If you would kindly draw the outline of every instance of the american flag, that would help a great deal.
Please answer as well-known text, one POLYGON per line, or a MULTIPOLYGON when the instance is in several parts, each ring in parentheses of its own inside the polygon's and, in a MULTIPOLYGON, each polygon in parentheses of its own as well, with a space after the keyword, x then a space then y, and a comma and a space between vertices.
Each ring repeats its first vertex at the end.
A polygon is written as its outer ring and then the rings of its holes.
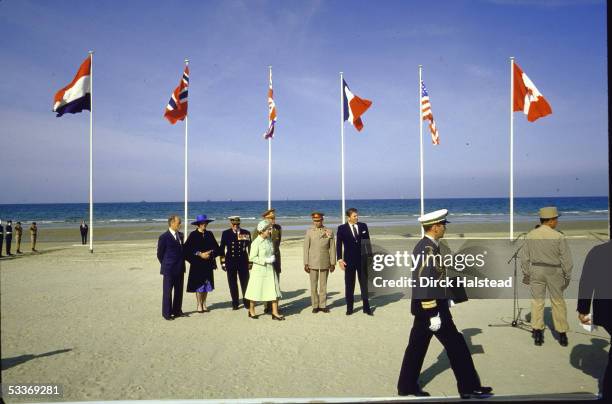
POLYGON ((421 81, 421 108, 422 120, 430 120, 429 128, 431 133, 432 138, 432 142, 435 146, 440 144, 438 132, 435 123, 431 109, 431 105, 426 87, 423 81, 421 81))
POLYGON ((187 115, 188 101, 189 67, 185 66, 184 72, 178 87, 173 92, 165 110, 164 116, 171 124, 175 124, 179 120, 184 120, 187 115))
POLYGON ((269 82, 268 98, 269 120, 269 124, 268 128, 264 134, 264 139, 274 138, 274 130, 276 119, 277 119, 275 103, 273 98, 272 77, 272 73, 270 69, 269 82))

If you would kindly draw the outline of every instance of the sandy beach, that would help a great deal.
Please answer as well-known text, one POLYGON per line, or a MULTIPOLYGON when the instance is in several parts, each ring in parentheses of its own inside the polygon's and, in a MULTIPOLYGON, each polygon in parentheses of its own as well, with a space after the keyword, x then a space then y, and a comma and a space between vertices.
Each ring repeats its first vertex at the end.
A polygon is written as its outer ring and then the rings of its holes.
MULTIPOLYGON (((394 295, 373 297, 374 318, 358 312, 349 317, 345 313, 343 273, 338 269, 330 276, 328 285, 330 314, 311 314, 309 281, 302 268, 302 229, 284 232, 281 309, 288 321, 276 322, 266 315, 255 321, 247 318, 247 310, 232 311, 225 272, 216 270, 216 289, 207 299, 211 313, 197 314, 194 295, 184 294, 183 310, 190 315, 168 323, 161 318, 161 278, 155 252, 157 237, 164 225, 137 225, 95 228, 96 242, 94 255, 79 242, 78 229, 40 229, 39 252, 0 260, 2 371, 3 383, 58 383, 64 385, 64 400, 271 398, 276 397, 376 397, 395 396, 397 379, 412 320, 408 300, 394 295)), ((561 347, 547 328, 543 347, 535 347, 528 332, 517 328, 492 326, 511 321, 512 300, 471 300, 452 309, 457 327, 463 331, 484 385, 491 385, 499 395, 527 394, 594 393, 606 362, 609 337, 603 329, 589 334, 577 324, 574 299, 568 299, 569 347, 561 347)), ((433 339, 424 364, 421 379, 424 389, 437 396, 457 396, 454 376, 440 344, 433 339)), ((580 248, 572 251, 575 267, 572 284, 577 284, 587 249, 607 238, 607 222, 576 221, 560 224, 566 235, 583 240, 580 248)), ((452 224, 447 238, 490 237, 504 238, 507 226, 503 224, 452 224)), ((405 239, 411 246, 419 236, 416 226, 382 226, 370 228, 375 241, 405 239)), ((523 317, 529 313, 529 300, 520 300, 523 317)), ((519 223, 516 232, 527 231, 533 223, 519 223)), ((210 227, 219 238, 223 223, 210 227)), ((29 251, 29 239, 26 235, 22 251, 29 251)), ((552 327, 550 311, 546 311, 546 325, 552 327)), ((356 309, 362 308, 357 296, 356 309)))

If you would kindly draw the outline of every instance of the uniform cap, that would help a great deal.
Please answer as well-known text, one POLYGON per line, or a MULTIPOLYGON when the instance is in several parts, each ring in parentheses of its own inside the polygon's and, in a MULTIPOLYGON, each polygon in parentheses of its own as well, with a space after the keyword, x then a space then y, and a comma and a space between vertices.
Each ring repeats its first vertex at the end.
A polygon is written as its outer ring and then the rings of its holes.
POLYGON ((261 216, 265 218, 266 218, 270 216, 275 216, 275 211, 274 207, 263 212, 261 216))
POLYGON ((539 210, 539 213, 540 219, 552 219, 556 218, 560 216, 556 207, 552 206, 553 207, 544 207, 539 210))
POLYGON ((228 219, 232 222, 236 222, 240 223, 241 219, 240 216, 229 216, 228 219))
POLYGON ((447 221, 446 218, 448 214, 448 209, 443 209, 425 214, 417 219, 423 226, 436 224, 441 223, 445 224, 450 222, 447 221))

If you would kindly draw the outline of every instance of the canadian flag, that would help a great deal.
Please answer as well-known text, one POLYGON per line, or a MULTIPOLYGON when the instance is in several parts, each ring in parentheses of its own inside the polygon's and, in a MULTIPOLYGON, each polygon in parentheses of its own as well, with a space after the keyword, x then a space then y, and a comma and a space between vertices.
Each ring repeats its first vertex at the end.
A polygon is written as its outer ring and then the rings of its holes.
POLYGON ((514 76, 513 107, 513 111, 522 111, 527 117, 528 121, 532 122, 542 117, 552 114, 552 110, 549 104, 534 84, 515 62, 513 65, 514 67, 514 76))

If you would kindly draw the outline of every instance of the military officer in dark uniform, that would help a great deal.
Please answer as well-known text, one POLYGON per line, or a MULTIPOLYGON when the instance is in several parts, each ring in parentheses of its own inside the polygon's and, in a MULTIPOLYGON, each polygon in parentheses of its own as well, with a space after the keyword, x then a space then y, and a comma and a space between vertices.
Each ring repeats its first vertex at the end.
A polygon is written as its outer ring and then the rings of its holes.
POLYGON ((238 278, 240 282, 240 287, 242 292, 244 308, 248 310, 248 302, 244 297, 247 287, 249 279, 249 256, 251 241, 251 235, 249 231, 240 228, 241 221, 239 216, 229 216, 231 227, 222 233, 219 253, 222 269, 227 272, 227 276, 232 302, 233 310, 238 310, 239 304, 238 278))
POLYGON ((441 264, 440 253, 439 240, 445 234, 448 212, 445 208, 422 216, 418 219, 425 231, 425 237, 418 242, 413 252, 414 256, 423 256, 420 266, 413 271, 413 277, 416 281, 411 302, 411 312, 414 316, 414 320, 406 350, 404 356, 398 382, 398 395, 403 396, 409 395, 420 396, 429 396, 429 393, 423 391, 417 383, 431 338, 435 336, 445 348, 457 382, 458 390, 462 399, 477 398, 486 398, 492 395, 492 388, 482 386, 472 360, 470 352, 462 334, 458 331, 453 321, 449 308, 450 302, 445 296, 444 288, 418 287, 420 278, 446 279, 446 270, 441 264))
POLYGON ((2 221, 0 218, 0 257, 2 257, 2 251, 4 235, 4 226, 2 225, 2 221))
POLYGON ((23 231, 23 229, 20 221, 18 221, 15 227, 16 245, 16 250, 17 254, 22 254, 21 249, 20 251, 22 237, 23 231))
POLYGON ((12 221, 8 220, 5 230, 5 234, 6 252, 7 256, 9 256, 14 255, 11 253, 12 235, 12 221))

